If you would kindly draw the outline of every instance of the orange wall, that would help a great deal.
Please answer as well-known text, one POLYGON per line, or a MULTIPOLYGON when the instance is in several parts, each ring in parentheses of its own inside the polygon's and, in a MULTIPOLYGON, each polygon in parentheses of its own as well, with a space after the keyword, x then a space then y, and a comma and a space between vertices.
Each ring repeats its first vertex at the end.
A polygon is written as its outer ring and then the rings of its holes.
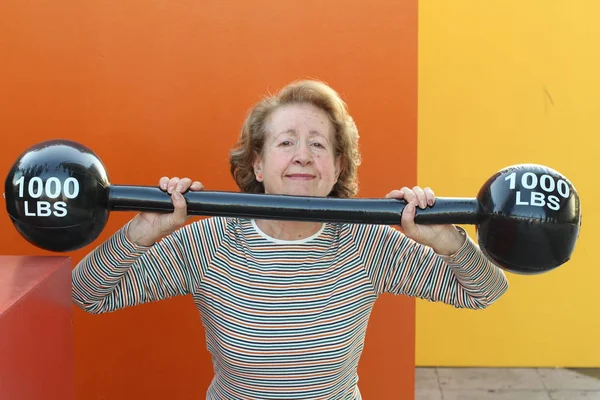
MULTIPOLYGON (((234 142, 247 110, 260 96, 298 78, 314 77, 327 81, 345 97, 361 131, 364 163, 360 171, 362 197, 382 196, 393 188, 416 184, 417 0, 397 2, 371 1, 368 7, 360 0, 231 1, 173 2, 168 1, 86 2, 67 0, 60 2, 7 0, 0 2, 0 132, 2 139, 0 169, 4 177, 20 152, 35 142, 60 137, 80 141, 95 150, 104 162, 114 184, 155 185, 161 175, 187 175, 201 180, 209 190, 236 190, 228 172, 227 151, 234 142)), ((76 391, 79 399, 201 399, 213 374, 200 320, 190 298, 178 298, 98 316, 87 315, 75 308, 76 391)), ((413 299, 384 297, 376 305, 367 336, 366 348, 360 366, 360 386, 365 399, 413 397, 414 335, 414 303, 413 299)), ((5 212, 0 215, 2 234, 0 254, 39 255, 49 253, 29 245, 16 233, 5 212)), ((113 213, 100 239, 88 248, 70 253, 73 263, 132 217, 134 213, 113 213)))

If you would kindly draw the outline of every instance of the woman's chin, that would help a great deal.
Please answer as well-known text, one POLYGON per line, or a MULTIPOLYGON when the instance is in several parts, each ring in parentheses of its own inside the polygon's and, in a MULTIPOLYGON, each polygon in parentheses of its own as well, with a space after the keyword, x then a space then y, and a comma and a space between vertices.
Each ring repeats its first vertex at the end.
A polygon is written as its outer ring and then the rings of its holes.
POLYGON ((322 195, 315 190, 313 190, 306 188, 290 188, 285 191, 285 194, 295 196, 303 196, 318 197, 322 197, 322 195))

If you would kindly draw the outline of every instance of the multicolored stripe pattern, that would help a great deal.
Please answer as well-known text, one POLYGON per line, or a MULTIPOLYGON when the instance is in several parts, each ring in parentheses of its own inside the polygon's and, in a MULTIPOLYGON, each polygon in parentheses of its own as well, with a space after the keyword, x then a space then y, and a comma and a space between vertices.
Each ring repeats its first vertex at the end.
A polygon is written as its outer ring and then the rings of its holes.
POLYGON ((271 238, 260 230, 254 221, 236 218, 208 218, 188 225, 149 248, 137 246, 127 238, 127 225, 85 257, 73 271, 73 300, 81 309, 97 314, 180 295, 191 295, 199 311, 205 329, 207 347, 213 357, 214 378, 207 392, 207 399, 361 399, 357 370, 371 310, 378 296, 384 293, 413 296, 433 301, 440 301, 459 308, 481 309, 490 305, 506 291, 508 285, 504 273, 485 258, 470 237, 455 255, 443 257, 405 237, 400 231, 385 225, 324 224, 319 232, 309 238, 295 241, 284 241, 271 238))

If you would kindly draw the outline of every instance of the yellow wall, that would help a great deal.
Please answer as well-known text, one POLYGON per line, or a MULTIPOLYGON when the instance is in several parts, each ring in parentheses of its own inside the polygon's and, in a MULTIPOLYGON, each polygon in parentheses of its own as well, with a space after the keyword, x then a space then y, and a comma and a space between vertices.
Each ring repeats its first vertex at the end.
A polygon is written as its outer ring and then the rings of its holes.
MULTIPOLYGON (((481 184, 498 169, 511 164, 529 162, 545 164, 565 174, 576 186, 582 201, 583 223, 579 241, 572 260, 555 271, 537 276, 509 275, 511 286, 508 293, 485 311, 465 311, 421 300, 417 301, 416 365, 490 366, 600 366, 600 268, 594 254, 600 246, 598 232, 600 211, 596 200, 600 194, 598 176, 600 161, 600 22, 600 1, 505 0, 501 1, 457 0, 421 1, 419 6, 419 28, 418 185, 434 187, 438 196, 475 196, 481 184)), ((475 237, 474 227, 468 230, 475 237)))

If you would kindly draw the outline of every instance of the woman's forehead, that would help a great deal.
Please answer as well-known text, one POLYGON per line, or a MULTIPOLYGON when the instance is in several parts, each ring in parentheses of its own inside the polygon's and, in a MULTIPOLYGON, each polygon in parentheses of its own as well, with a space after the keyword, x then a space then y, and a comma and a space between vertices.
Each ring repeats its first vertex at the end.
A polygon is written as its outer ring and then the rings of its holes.
POLYGON ((276 109, 266 122, 267 133, 273 135, 279 135, 284 134, 297 135, 307 133, 313 136, 331 136, 333 129, 333 125, 327 113, 324 111, 312 105, 286 105, 276 109))

